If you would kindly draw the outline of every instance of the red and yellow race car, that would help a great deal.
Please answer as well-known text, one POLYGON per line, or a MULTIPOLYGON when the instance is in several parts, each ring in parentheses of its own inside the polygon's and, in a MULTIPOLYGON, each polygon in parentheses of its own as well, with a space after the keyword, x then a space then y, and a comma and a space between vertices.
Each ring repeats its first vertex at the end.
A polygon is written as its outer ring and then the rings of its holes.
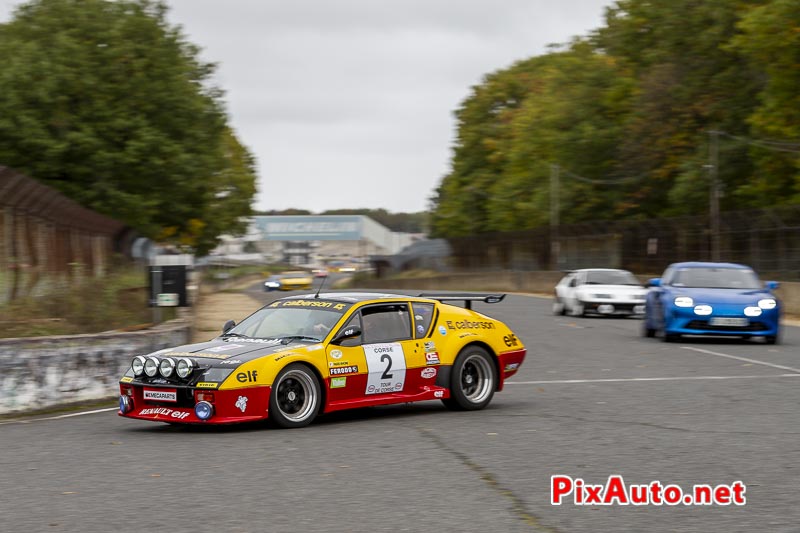
POLYGON ((503 389, 504 381, 517 372, 527 353, 522 341, 503 323, 472 310, 472 302, 499 303, 506 295, 480 294, 423 294, 418 297, 372 293, 331 293, 281 298, 265 306, 236 325, 229 320, 221 336, 204 343, 181 346, 135 357, 120 383, 120 416, 168 423, 223 424, 268 420, 281 427, 305 427, 319 414, 352 408, 439 399, 454 410, 478 410, 489 404, 495 392, 503 389))

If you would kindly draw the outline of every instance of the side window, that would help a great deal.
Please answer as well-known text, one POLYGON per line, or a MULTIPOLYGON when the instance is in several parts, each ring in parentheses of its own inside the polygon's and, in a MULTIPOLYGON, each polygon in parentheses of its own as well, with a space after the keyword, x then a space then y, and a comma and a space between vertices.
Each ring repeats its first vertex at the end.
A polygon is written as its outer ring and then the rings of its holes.
POLYGON ((363 343, 368 344, 401 340, 408 340, 412 338, 411 323, 408 304, 401 304, 385 304, 367 307, 362 309, 362 319, 363 343))
POLYGON ((434 304, 424 303, 413 303, 412 305, 414 321, 415 338, 421 338, 425 337, 430 327, 432 320, 434 308, 434 304))

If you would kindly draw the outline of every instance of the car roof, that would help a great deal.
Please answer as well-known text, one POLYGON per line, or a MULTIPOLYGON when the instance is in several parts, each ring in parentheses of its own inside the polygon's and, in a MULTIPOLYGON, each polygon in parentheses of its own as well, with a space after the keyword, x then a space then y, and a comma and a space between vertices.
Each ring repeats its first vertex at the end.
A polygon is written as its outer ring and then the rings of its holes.
POLYGON ((630 272, 624 269, 608 268, 586 268, 582 269, 569 270, 565 272, 567 273, 591 272, 630 272))
MULTIPOLYGON (((318 298, 322 299, 347 303, 358 303, 367 301, 387 299, 421 300, 420 298, 407 295, 399 294, 373 292, 328 292, 319 294, 318 298)), ((283 297, 282 300, 303 299, 318 299, 316 294, 305 294, 301 295, 283 297)))
POLYGON ((748 266, 736 263, 720 262, 682 262, 672 264, 671 267, 676 268, 719 268, 740 269, 753 270, 748 266))

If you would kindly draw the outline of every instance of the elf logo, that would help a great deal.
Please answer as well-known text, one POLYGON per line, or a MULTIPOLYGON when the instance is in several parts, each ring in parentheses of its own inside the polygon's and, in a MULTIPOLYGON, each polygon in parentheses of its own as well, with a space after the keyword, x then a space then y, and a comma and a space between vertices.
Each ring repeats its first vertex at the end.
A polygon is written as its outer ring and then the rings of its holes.
POLYGON ((236 376, 237 381, 241 383, 250 382, 257 382, 257 373, 256 369, 251 371, 243 372, 239 372, 236 376))

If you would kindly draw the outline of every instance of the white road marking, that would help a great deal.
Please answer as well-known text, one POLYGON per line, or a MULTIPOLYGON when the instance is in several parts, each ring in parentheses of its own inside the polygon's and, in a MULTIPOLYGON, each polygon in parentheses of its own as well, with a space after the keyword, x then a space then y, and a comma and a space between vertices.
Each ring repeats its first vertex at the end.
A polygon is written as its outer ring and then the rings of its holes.
POLYGON ((800 373, 800 369, 771 363, 728 354, 697 348, 685 346, 682 346, 681 348, 701 353, 738 360, 750 363, 759 364, 782 370, 787 370, 793 372, 800 373))
POLYGON ((73 413, 49 417, 39 418, 20 419, 16 419, 0 422, 0 425, 4 425, 16 423, 28 423, 49 420, 54 420, 94 414, 104 412, 119 410, 119 407, 113 407, 111 408, 106 408, 89 411, 73 413))
POLYGON ((724 376, 695 376, 673 377, 652 377, 630 378, 587 379, 556 380, 526 381, 522 382, 506 381, 505 385, 529 385, 552 384, 568 384, 591 383, 635 382, 660 381, 682 381, 705 380, 757 379, 760 378, 773 378, 800 377, 800 374, 790 374, 760 375, 724 376))

